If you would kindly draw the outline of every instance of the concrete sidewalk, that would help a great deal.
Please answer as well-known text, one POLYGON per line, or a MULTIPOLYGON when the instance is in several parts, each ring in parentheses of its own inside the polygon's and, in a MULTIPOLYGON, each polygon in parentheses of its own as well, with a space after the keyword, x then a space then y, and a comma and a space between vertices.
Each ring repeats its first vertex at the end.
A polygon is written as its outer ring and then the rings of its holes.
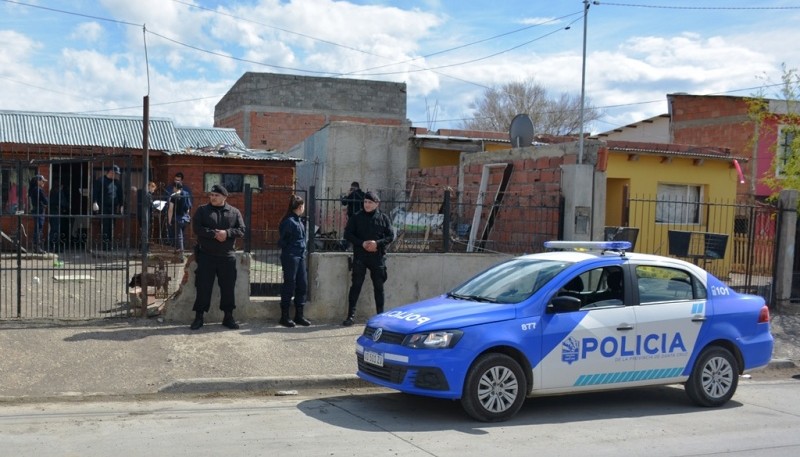
POLYGON ((231 330, 211 321, 198 331, 190 331, 188 325, 159 322, 153 319, 122 320, 47 324, 32 322, 0 322, 0 399, 44 398, 95 395, 100 396, 129 396, 163 392, 192 393, 238 390, 290 390, 305 387, 331 387, 363 384, 356 378, 355 341, 364 326, 343 327, 331 324, 287 329, 274 323, 242 322, 240 330, 231 330))
MULTIPOLYGON (((342 327, 334 322, 287 329, 274 322, 241 320, 239 330, 229 330, 217 322, 209 322, 199 331, 190 331, 187 324, 164 323, 154 319, 133 319, 71 323, 0 322, 0 401, 91 396, 127 396, 166 393, 193 393, 295 390, 299 389, 368 386, 356 377, 355 340, 363 330, 363 322, 352 327, 342 327)), ((776 344, 771 365, 776 368, 793 368, 800 364, 800 315, 775 316, 772 323, 776 344)))

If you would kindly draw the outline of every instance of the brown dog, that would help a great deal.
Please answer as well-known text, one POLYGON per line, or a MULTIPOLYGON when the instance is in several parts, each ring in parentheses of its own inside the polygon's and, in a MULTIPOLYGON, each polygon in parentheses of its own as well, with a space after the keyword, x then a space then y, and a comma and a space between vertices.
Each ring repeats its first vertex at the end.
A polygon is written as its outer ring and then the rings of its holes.
MULTIPOLYGON (((151 273, 149 272, 145 274, 146 283, 148 287, 155 287, 156 291, 162 288, 164 294, 168 294, 169 284, 172 278, 168 276, 163 261, 161 261, 155 272, 151 273)), ((137 273, 132 277, 128 286, 129 288, 142 287, 142 273, 137 273)))

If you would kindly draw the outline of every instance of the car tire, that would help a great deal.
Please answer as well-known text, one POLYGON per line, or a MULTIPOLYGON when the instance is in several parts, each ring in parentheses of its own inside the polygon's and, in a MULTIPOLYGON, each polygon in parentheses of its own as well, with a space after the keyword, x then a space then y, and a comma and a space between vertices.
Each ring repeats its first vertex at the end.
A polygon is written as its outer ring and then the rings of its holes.
POLYGON ((526 396, 527 388, 526 378, 520 365, 512 358, 504 354, 490 353, 478 358, 468 372, 462 393, 461 404, 466 413, 473 418, 485 422, 494 422, 505 421, 517 413, 523 404, 526 396))
POLYGON ((721 406, 731 399, 737 388, 738 384, 739 372, 737 360, 730 351, 721 347, 714 346, 704 349, 696 360, 689 378, 685 385, 685 389, 690 399, 699 406, 712 407, 721 406))

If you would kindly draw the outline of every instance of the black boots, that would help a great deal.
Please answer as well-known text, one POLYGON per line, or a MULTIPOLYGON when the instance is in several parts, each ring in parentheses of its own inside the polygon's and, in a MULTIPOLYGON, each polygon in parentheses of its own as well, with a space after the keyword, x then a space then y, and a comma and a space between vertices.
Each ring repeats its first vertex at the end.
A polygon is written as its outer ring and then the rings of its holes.
POLYGON ((230 329, 239 329, 239 326, 235 321, 232 315, 232 312, 228 311, 226 311, 222 322, 222 325, 230 329))
POLYGON ((304 317, 304 308, 302 305, 298 306, 296 304, 295 309, 295 316, 293 320, 289 318, 289 308, 281 308, 281 317, 279 321, 279 324, 285 327, 291 328, 297 325, 306 326, 310 326, 312 322, 304 317))
POLYGON ((295 322, 289 318, 289 312, 288 308, 284 309, 283 307, 281 310, 281 317, 279 321, 279 324, 285 327, 291 328, 296 326, 295 322))
POLYGON ((310 326, 311 322, 304 317, 304 305, 296 305, 295 308, 296 311, 294 321, 297 325, 306 326, 310 326))
MULTIPOLYGON (((228 311, 224 315, 222 325, 230 329, 239 329, 239 324, 233 319, 232 312, 228 311)), ((196 316, 190 327, 191 330, 197 330, 201 328, 204 324, 204 311, 196 311, 196 316)))
POLYGON ((351 326, 354 324, 354 320, 356 309, 356 308, 355 304, 348 304, 348 311, 347 318, 342 322, 342 326, 351 326))
POLYGON ((196 330, 202 327, 204 323, 203 312, 201 311, 196 311, 196 316, 190 327, 191 330, 196 330))

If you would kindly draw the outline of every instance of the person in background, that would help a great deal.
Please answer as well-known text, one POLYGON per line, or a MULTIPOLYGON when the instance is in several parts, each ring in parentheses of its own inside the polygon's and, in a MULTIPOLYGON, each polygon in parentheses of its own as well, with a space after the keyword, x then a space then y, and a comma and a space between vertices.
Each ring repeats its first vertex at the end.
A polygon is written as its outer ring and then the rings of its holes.
POLYGON ((363 209, 363 204, 365 193, 360 188, 360 184, 355 181, 351 183, 349 192, 341 197, 341 204, 346 207, 346 212, 348 221, 354 215, 363 209))
POLYGON ((202 327, 204 323, 204 313, 209 310, 213 287, 216 278, 220 289, 220 308, 224 313, 222 325, 231 329, 238 329, 239 325, 235 321, 233 314, 235 307, 235 285, 237 277, 237 269, 235 253, 235 240, 245 236, 245 225, 240 211, 226 202, 228 192, 223 185, 215 184, 208 193, 209 203, 199 207, 195 213, 192 222, 193 230, 198 241, 195 253, 197 266, 195 273, 196 299, 193 306, 196 316, 190 327, 192 331, 202 327))
POLYGON ((185 227, 190 223, 190 208, 191 210, 189 195, 183 190, 183 186, 181 182, 176 182, 174 188, 175 192, 170 197, 168 201, 167 223, 169 230, 174 236, 176 251, 180 253, 184 252, 185 227))
POLYGON ((363 200, 364 210, 357 213, 348 220, 344 233, 345 239, 353 245, 352 282, 348 296, 348 307, 347 316, 341 325, 350 326, 354 323, 357 302, 366 275, 366 271, 369 270, 372 283, 377 314, 384 313, 384 283, 388 277, 385 261, 386 247, 395 239, 390 217, 378 209, 380 200, 375 192, 366 192, 363 200))
POLYGON ((147 187, 144 191, 141 189, 136 189, 137 203, 136 214, 140 229, 144 230, 145 219, 144 216, 147 215, 147 217, 149 232, 143 241, 144 245, 144 252, 148 252, 150 241, 154 228, 155 223, 153 218, 153 214, 155 193, 157 186, 155 182, 149 180, 147 187))
POLYGON ((29 182, 28 195, 30 202, 30 213, 34 215, 34 230, 32 242, 33 251, 36 253, 46 253, 43 243, 43 230, 49 201, 43 188, 47 181, 44 176, 39 174, 33 177, 29 182))
MULTIPOLYGON (((347 219, 345 222, 349 221, 355 214, 363 210, 363 204, 365 193, 360 188, 359 182, 353 181, 350 186, 350 189, 348 193, 343 195, 340 200, 342 205, 346 208, 346 215, 347 219)), ((345 238, 341 243, 341 249, 346 251, 349 247, 349 243, 345 238)))
POLYGON ((61 230, 63 217, 69 215, 69 197, 62 185, 59 181, 54 180, 50 190, 49 203, 49 211, 50 215, 49 220, 49 250, 52 252, 60 252, 64 250, 64 244, 62 241, 62 235, 61 230))
POLYGON ((291 195, 287 211, 279 225, 279 245, 281 249, 281 262, 283 274, 283 283, 281 289, 281 317, 279 323, 285 327, 294 327, 297 325, 308 326, 312 323, 304 317, 304 309, 308 286, 306 264, 306 228, 301 217, 305 209, 304 199, 296 195, 291 195), (292 300, 294 296, 295 313, 294 320, 289 318, 289 311, 292 300))
POLYGON ((119 178, 121 174, 120 168, 116 165, 113 165, 107 169, 104 175, 95 180, 93 190, 93 211, 98 212, 103 216, 101 221, 102 243, 103 250, 111 249, 113 240, 114 228, 115 220, 113 215, 118 214, 122 214, 124 201, 124 193, 119 178))
MULTIPOLYGON (((177 185, 180 183, 185 196, 186 211, 190 214, 193 207, 193 201, 191 191, 188 185, 184 181, 184 175, 181 171, 174 174, 173 182, 165 187, 165 192, 164 201, 169 202, 172 195, 175 194, 177 185)), ((168 218, 167 233, 168 243, 177 247, 176 230, 178 225, 169 225, 169 220, 168 218)))

